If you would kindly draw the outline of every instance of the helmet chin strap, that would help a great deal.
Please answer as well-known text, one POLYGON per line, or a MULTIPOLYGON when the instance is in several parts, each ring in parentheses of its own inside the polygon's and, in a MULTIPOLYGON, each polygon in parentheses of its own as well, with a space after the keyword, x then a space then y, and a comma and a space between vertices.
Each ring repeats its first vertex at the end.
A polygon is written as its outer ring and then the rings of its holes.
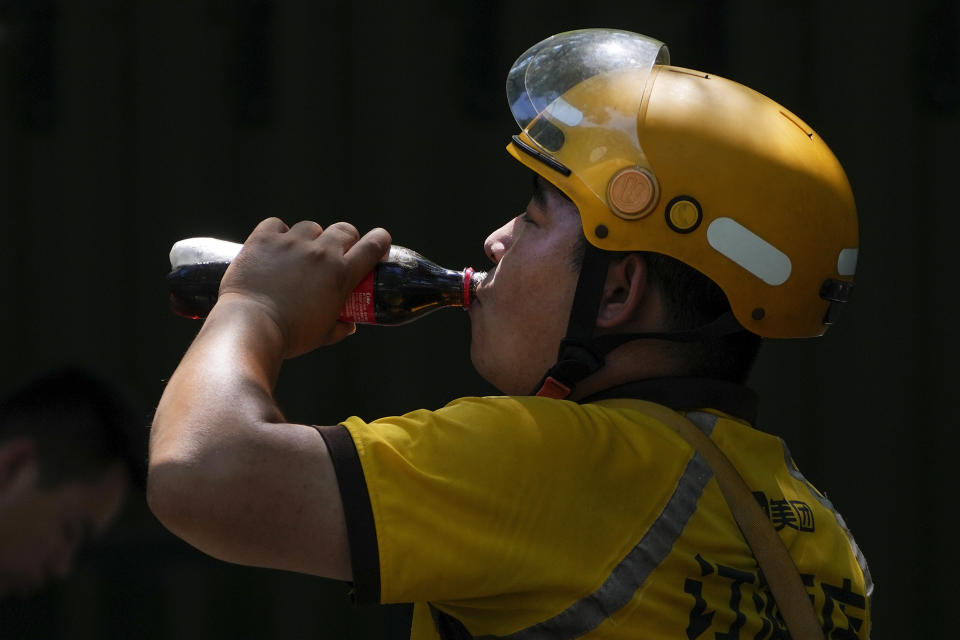
POLYGON ((586 248, 568 323, 566 337, 561 341, 557 361, 546 373, 530 394, 540 396, 561 399, 568 398, 578 383, 602 368, 605 364, 605 357, 609 352, 627 342, 643 339, 654 339, 681 342, 693 342, 722 337, 746 330, 736 319, 731 311, 727 311, 711 322, 696 329, 676 331, 595 335, 596 321, 602 299, 611 254, 596 248, 587 241, 586 248))
POLYGON ((546 373, 531 394, 561 399, 568 397, 578 383, 604 366, 606 352, 600 352, 594 348, 593 341, 597 316, 602 299, 610 255, 587 242, 567 327, 566 337, 561 341, 557 361, 546 373))

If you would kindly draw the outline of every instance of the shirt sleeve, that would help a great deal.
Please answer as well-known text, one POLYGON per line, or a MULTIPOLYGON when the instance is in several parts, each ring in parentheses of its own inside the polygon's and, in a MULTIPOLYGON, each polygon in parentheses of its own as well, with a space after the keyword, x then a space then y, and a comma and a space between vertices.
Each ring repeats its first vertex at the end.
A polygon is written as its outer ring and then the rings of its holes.
POLYGON ((340 491, 348 534, 354 588, 353 597, 358 604, 374 604, 380 601, 380 574, 375 525, 370 503, 368 490, 356 448, 349 433, 343 425, 315 427, 324 440, 333 463, 340 491))
POLYGON ((346 515, 357 600, 361 602, 456 602, 470 606, 489 606, 490 599, 511 593, 511 607, 537 606, 523 601, 526 593, 533 600, 545 590, 571 589, 570 600, 601 583, 611 568, 630 550, 669 497, 673 485, 662 478, 681 475, 690 450, 670 430, 633 425, 626 431, 593 408, 542 398, 463 398, 437 411, 421 411, 368 423, 352 417, 339 426, 320 429, 333 458, 346 515))

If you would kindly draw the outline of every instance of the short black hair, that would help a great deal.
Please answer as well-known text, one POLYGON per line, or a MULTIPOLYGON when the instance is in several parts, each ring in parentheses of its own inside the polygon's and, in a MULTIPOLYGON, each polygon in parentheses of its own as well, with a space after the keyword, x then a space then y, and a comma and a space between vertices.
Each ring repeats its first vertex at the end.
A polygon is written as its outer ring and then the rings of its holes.
POLYGON ((76 367, 67 367, 48 372, 28 382, 0 401, 0 445, 16 437, 27 437, 35 443, 39 468, 38 486, 48 489, 67 482, 94 480, 115 463, 122 463, 136 485, 141 485, 145 476, 145 455, 139 456, 136 433, 140 422, 130 400, 116 387, 90 371, 76 367))
MULTIPOLYGON (((727 297, 717 284, 701 272, 678 260, 664 254, 646 251, 637 253, 645 259, 649 280, 661 293, 666 321, 662 331, 688 331, 703 327, 731 310, 727 297)), ((757 334, 744 330, 730 335, 690 342, 662 341, 664 352, 677 366, 677 375, 719 379, 739 383, 746 382, 760 349, 762 339, 757 334)), ((581 235, 574 254, 574 264, 578 266, 582 264, 587 245, 587 239, 581 235)), ((633 252, 613 252, 612 260, 621 259, 633 252)))
MULTIPOLYGON (((646 262, 649 280, 660 290, 668 325, 666 331, 682 331, 699 329, 731 310, 728 298, 717 284, 701 272, 678 260, 666 255, 653 252, 642 252, 646 262)), ((728 335, 691 342, 667 342, 664 347, 668 355, 680 365, 685 375, 726 380, 742 384, 746 381, 755 362, 762 343, 761 337, 745 329, 728 335)))

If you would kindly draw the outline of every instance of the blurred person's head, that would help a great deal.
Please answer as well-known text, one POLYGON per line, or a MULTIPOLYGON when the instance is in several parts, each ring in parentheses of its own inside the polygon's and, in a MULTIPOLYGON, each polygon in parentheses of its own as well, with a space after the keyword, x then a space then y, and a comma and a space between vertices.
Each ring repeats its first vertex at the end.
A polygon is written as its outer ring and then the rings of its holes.
POLYGON ((135 422, 134 412, 118 391, 90 373, 76 369, 64 369, 43 376, 28 383, 0 401, 0 598, 14 594, 25 595, 38 589, 51 577, 63 578, 69 573, 77 550, 89 539, 98 536, 108 527, 121 509, 135 465, 129 464, 130 428, 135 422))

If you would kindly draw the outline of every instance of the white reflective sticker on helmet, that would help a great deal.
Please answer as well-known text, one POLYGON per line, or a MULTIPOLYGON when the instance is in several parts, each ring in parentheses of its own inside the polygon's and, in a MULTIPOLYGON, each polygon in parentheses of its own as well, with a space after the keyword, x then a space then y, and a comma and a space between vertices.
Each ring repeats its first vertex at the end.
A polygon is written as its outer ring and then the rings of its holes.
POLYGON ((774 286, 782 284, 789 278, 792 270, 792 264, 788 256, 768 242, 733 219, 727 218, 718 218, 708 226, 707 237, 710 246, 768 284, 774 286))
POLYGON ((546 110, 551 117, 568 126, 573 127, 578 126, 583 119, 583 113, 578 109, 564 100, 563 98, 557 98, 546 110))
POLYGON ((838 259, 837 268, 838 274, 842 276, 851 276, 855 273, 858 257, 858 248, 848 248, 840 251, 838 259))

